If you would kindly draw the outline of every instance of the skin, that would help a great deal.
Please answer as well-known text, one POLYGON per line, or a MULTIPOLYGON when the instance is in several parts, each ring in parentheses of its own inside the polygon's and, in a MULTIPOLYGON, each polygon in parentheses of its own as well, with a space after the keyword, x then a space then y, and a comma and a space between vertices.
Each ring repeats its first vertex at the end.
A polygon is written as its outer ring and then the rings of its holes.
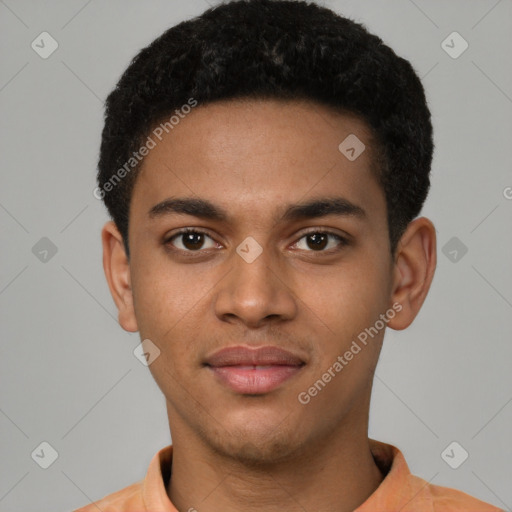
POLYGON ((298 402, 299 393, 307 390, 350 348, 352 341, 397 302, 403 307, 386 326, 403 330, 413 322, 429 290, 436 266, 436 231, 431 221, 421 216, 410 223, 393 258, 390 252, 385 197, 371 170, 371 142, 368 129, 357 117, 337 113, 313 102, 250 101, 219 102, 194 108, 145 158, 133 191, 129 220, 130 259, 126 257, 121 237, 114 223, 108 222, 102 230, 105 273, 123 328, 155 343, 162 353, 149 367, 166 400, 173 445, 172 477, 166 492, 178 510, 219 511, 353 511, 373 493, 384 478, 371 455, 367 434, 371 388, 385 330, 381 330, 306 406, 298 402), (274 345, 290 350, 307 361, 302 370, 275 390, 259 396, 242 395, 227 388, 201 363, 217 349, 231 345, 261 346, 274 345), (284 222, 279 220, 287 204, 333 196, 345 198, 365 210, 364 218, 334 215, 284 222), (204 198, 228 211, 229 222, 173 213, 151 217, 147 214, 153 206, 170 197, 204 198), (366 150, 354 161, 349 161, 337 147, 351 132, 366 144, 366 150), (250 235, 264 250, 251 264, 242 259, 235 249, 250 235), (350 240, 346 246, 330 236, 319 250, 305 234, 311 227, 315 233, 330 231, 350 240), (203 244, 191 245, 184 236, 168 239, 185 226, 207 231, 203 244))

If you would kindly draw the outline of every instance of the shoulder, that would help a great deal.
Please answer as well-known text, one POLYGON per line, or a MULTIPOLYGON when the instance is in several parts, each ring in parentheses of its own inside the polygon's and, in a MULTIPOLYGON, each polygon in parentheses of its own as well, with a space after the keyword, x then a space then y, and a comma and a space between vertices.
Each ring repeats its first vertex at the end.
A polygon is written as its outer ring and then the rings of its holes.
POLYGON ((99 509, 103 512, 132 512, 134 509, 141 512, 146 511, 142 496, 142 480, 123 489, 108 495, 95 502, 75 510, 72 512, 98 512, 99 509))
POLYGON ((432 502, 432 512, 503 512, 503 510, 486 502, 480 500, 462 491, 452 488, 430 484, 425 483, 428 487, 432 502))
POLYGON ((373 512, 377 510, 398 510, 404 512, 503 512, 503 509, 480 500, 462 491, 452 488, 432 484, 420 477, 412 474, 402 452, 395 446, 371 439, 370 443, 372 454, 382 473, 386 476, 377 490, 358 512, 373 512))

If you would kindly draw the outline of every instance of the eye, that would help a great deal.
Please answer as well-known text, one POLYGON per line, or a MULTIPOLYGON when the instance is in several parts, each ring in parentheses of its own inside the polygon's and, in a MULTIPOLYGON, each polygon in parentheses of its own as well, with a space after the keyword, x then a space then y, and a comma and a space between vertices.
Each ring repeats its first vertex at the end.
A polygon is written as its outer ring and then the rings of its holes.
MULTIPOLYGON (((349 244, 348 240, 338 234, 328 231, 317 229, 304 234, 293 246, 308 252, 324 252, 331 253, 341 249, 344 246, 349 244), (330 244, 330 240, 336 242, 330 244)), ((175 249, 188 253, 199 252, 203 249, 212 249, 219 245, 205 232, 195 228, 184 228, 165 240, 163 245, 170 245, 175 249)))
POLYGON ((165 245, 169 245, 169 244, 178 249, 187 252, 196 252, 202 249, 209 249, 215 247, 215 243, 211 237, 206 232, 192 228, 185 228, 176 233, 165 241, 165 245), (213 242, 210 246, 205 246, 205 238, 206 238, 213 242), (181 242, 177 244, 173 243, 175 239, 181 242))
POLYGON ((345 238, 335 233, 327 231, 314 230, 316 231, 311 231, 302 236, 295 245, 301 250, 305 250, 309 252, 334 252, 341 249, 343 246, 348 245, 348 240, 345 238), (334 239, 338 243, 331 244, 329 248, 329 239, 334 239), (301 240, 304 240, 302 246, 300 248, 301 240), (308 248, 313 250, 312 251, 308 251, 308 248), (333 249, 332 244, 335 248, 333 249), (324 249, 328 248, 328 250, 324 249))

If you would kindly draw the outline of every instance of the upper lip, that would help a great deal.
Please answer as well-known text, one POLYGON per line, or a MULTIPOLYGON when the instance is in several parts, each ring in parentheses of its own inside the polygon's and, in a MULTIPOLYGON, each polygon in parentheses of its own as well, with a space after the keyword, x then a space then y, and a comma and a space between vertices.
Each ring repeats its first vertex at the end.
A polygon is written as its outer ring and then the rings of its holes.
POLYGON ((205 360, 205 364, 214 367, 245 365, 277 365, 300 366, 306 363, 301 358, 291 352, 276 346, 269 346, 271 345, 254 348, 243 346, 232 346, 224 348, 215 352, 205 360))

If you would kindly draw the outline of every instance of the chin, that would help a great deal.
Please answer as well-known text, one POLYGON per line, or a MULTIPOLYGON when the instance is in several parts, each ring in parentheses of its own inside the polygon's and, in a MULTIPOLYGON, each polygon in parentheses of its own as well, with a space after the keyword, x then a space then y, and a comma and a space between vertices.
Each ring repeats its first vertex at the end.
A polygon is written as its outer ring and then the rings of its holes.
POLYGON ((282 430, 274 430, 274 434, 268 432, 264 433, 247 432, 247 431, 242 432, 238 435, 234 434, 227 440, 220 445, 216 443, 215 450, 224 455, 246 466, 257 468, 265 469, 265 467, 285 462, 292 459, 300 453, 304 445, 300 440, 293 437, 289 433, 282 430))

